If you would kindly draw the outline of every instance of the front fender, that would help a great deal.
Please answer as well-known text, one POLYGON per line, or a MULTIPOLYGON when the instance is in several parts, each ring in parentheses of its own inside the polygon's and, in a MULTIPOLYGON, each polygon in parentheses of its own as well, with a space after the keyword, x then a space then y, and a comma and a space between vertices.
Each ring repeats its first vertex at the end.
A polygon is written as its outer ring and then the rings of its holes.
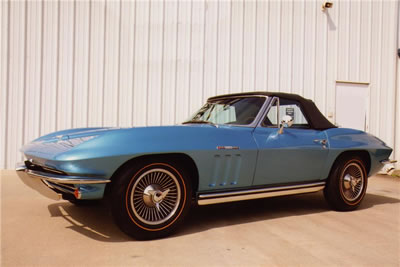
POLYGON ((377 173, 383 166, 381 161, 388 159, 392 151, 392 149, 386 145, 383 141, 370 134, 358 130, 343 128, 335 128, 326 130, 326 132, 329 142, 329 152, 326 165, 324 169, 324 176, 328 177, 331 169, 336 159, 343 153, 347 151, 367 151, 370 157, 371 164, 368 176, 371 176, 377 173))
POLYGON ((252 136, 252 128, 223 126, 217 127, 206 125, 199 125, 193 126, 185 125, 181 126, 147 127, 124 129, 104 132, 99 136, 61 153, 57 153, 42 157, 40 149, 33 147, 26 153, 27 157, 44 161, 43 164, 70 174, 79 175, 91 175, 107 179, 111 177, 118 168, 126 162, 134 158, 146 155, 170 153, 179 153, 187 155, 194 161, 199 171, 199 189, 209 190, 213 187, 230 187, 251 186, 257 154, 257 146, 252 136), (237 150, 218 150, 220 146, 237 147, 237 150), (230 168, 237 161, 241 167, 230 168), (233 168, 233 173, 227 171, 233 168))

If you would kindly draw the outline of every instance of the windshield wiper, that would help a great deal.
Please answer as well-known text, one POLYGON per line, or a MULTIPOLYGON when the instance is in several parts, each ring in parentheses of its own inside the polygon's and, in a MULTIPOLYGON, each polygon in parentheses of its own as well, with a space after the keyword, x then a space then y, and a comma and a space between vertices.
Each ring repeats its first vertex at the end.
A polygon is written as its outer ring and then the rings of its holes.
POLYGON ((201 120, 188 120, 190 121, 186 121, 181 124, 192 124, 190 123, 197 124, 195 123, 200 124, 209 124, 214 126, 216 127, 218 126, 214 123, 209 121, 201 120))

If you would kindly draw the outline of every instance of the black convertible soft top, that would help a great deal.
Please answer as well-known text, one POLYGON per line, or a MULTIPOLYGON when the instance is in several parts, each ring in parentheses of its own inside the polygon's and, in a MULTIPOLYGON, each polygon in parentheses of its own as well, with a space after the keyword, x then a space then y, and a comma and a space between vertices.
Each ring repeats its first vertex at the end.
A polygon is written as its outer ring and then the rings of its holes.
POLYGON ((277 96, 275 97, 284 98, 289 100, 293 100, 299 102, 311 127, 311 128, 319 130, 323 130, 331 128, 338 128, 328 120, 325 117, 319 110, 313 101, 309 99, 306 99, 299 95, 295 94, 286 93, 278 92, 263 92, 257 91, 259 92, 249 92, 230 94, 215 96, 208 99, 208 101, 213 101, 221 98, 230 97, 238 97, 253 96, 262 95, 272 97, 277 96))

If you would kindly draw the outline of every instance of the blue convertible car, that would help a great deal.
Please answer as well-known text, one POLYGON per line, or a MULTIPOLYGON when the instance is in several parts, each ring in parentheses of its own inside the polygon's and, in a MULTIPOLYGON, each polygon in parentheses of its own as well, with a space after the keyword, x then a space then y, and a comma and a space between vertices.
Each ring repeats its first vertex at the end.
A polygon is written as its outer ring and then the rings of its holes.
POLYGON ((118 128, 85 128, 59 131, 39 138, 21 148, 27 160, 17 166, 17 173, 26 184, 48 197, 55 199, 63 198, 77 204, 89 200, 105 198, 109 200, 113 216, 121 230, 137 239, 152 239, 170 234, 182 221, 193 203, 204 205, 234 201, 313 192, 323 190, 327 201, 333 209, 344 211, 356 209, 365 195, 368 177, 378 172, 389 159, 392 149, 379 139, 362 131, 335 127, 325 118, 312 101, 293 94, 266 92, 252 92, 212 97, 194 116, 180 125, 156 127, 118 128))

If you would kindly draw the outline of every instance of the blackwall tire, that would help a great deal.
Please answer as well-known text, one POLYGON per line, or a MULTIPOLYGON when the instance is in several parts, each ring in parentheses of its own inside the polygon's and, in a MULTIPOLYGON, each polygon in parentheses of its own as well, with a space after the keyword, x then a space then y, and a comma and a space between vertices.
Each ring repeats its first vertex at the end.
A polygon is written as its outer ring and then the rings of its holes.
POLYGON ((163 161, 145 162, 138 162, 124 170, 112 186, 111 199, 111 208, 113 216, 117 224, 122 231, 136 239, 141 240, 146 240, 164 237, 174 232, 182 222, 191 205, 192 190, 189 175, 179 164, 173 162, 163 161))

